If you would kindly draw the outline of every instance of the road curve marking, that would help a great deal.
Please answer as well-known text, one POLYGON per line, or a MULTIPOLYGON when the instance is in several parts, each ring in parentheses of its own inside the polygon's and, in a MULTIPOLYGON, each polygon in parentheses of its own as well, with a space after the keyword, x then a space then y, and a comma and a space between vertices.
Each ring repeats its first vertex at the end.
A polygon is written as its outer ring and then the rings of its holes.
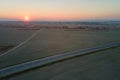
POLYGON ((113 43, 109 44, 98 46, 91 48, 84 49, 76 51, 66 53, 52 56, 36 60, 20 64, 13 66, 9 66, 11 67, 4 68, 0 70, 0 78, 2 78, 13 75, 17 73, 18 73, 28 70, 38 67, 40 67, 46 65, 50 63, 56 62, 70 58, 78 56, 85 55, 95 52, 108 49, 118 47, 120 47, 120 43, 113 43))

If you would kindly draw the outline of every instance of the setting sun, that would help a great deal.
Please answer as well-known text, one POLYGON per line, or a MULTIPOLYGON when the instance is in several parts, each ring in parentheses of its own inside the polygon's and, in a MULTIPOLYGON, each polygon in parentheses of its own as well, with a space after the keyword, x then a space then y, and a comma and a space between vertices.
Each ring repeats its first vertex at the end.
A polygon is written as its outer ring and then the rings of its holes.
POLYGON ((29 21, 29 17, 27 16, 25 16, 24 19, 25 21, 29 21))

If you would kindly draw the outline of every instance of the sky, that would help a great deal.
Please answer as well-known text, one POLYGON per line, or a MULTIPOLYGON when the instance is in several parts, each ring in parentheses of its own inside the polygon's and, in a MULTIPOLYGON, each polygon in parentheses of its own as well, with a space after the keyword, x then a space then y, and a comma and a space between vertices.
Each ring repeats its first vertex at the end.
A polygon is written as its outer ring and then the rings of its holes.
POLYGON ((0 0, 0 20, 24 20, 25 17, 29 17, 31 21, 32 20, 97 20, 102 19, 120 20, 120 0, 0 0))

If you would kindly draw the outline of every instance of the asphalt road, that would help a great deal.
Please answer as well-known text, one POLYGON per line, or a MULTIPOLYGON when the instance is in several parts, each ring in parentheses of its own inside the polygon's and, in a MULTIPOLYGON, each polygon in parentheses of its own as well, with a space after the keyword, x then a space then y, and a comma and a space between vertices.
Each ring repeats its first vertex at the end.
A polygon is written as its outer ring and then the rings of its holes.
POLYGON ((95 52, 100 51, 107 49, 114 48, 115 47, 119 47, 120 45, 120 43, 111 43, 109 44, 98 46, 91 48, 81 50, 67 53, 62 54, 58 55, 56 55, 48 57, 41 59, 36 60, 24 63, 9 67, 5 68, 0 70, 0 78, 1 78, 12 75, 17 73, 22 72, 26 70, 32 69, 33 68, 38 67, 49 64, 50 63, 56 62, 59 61, 70 58, 77 56, 84 55, 95 52))

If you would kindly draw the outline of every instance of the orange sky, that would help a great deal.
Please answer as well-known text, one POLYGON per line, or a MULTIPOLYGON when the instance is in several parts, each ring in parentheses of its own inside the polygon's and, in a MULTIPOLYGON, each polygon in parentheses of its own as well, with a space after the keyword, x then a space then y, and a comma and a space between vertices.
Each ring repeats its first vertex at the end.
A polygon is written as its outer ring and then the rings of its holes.
POLYGON ((23 20, 25 16, 31 17, 29 18, 32 20, 65 20, 76 20, 93 19, 120 19, 120 4, 119 6, 120 0, 0 0, 0 19, 14 19, 23 20))

